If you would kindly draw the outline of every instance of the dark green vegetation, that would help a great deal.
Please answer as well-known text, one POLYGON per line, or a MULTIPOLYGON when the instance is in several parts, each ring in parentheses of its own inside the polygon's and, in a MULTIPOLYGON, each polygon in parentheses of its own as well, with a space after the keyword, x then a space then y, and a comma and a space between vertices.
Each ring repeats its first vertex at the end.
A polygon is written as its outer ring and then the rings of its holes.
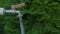
MULTIPOLYGON (((16 9, 18 10, 22 10, 21 11, 23 15, 23 20, 25 27, 26 34, 60 34, 60 0, 0 0, 0 7, 4 7, 6 9, 10 9, 10 6, 14 4, 20 3, 21 2, 25 2, 26 4, 27 5, 21 8, 16 9)), ((0 34, 2 33, 2 30, 4 34, 19 34, 20 32, 19 26, 19 22, 18 19, 16 19, 15 15, 3 15, 5 16, 0 16, 0 31, 1 33, 0 34)))

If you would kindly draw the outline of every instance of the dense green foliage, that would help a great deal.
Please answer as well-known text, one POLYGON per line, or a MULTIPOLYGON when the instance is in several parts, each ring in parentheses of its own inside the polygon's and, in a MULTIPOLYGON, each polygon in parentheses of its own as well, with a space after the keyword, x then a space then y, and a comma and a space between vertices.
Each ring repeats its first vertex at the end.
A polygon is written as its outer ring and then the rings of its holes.
MULTIPOLYGON (((16 9, 18 10, 22 10, 21 11, 23 15, 23 20, 25 27, 26 34, 60 34, 60 0, 11 0, 13 1, 9 0, 0 0, 0 7, 4 7, 6 9, 10 9, 11 5, 16 4, 21 2, 25 2, 26 4, 27 5, 21 8, 16 9)), ((18 18, 17 20, 15 16, 15 15, 3 15, 5 16, 0 16, 0 26, 1 30, 0 31, 2 30, 5 31, 2 33, 9 34, 19 34, 20 33, 19 24, 18 18), (3 28, 4 28, 5 29, 3 29, 3 28)))

